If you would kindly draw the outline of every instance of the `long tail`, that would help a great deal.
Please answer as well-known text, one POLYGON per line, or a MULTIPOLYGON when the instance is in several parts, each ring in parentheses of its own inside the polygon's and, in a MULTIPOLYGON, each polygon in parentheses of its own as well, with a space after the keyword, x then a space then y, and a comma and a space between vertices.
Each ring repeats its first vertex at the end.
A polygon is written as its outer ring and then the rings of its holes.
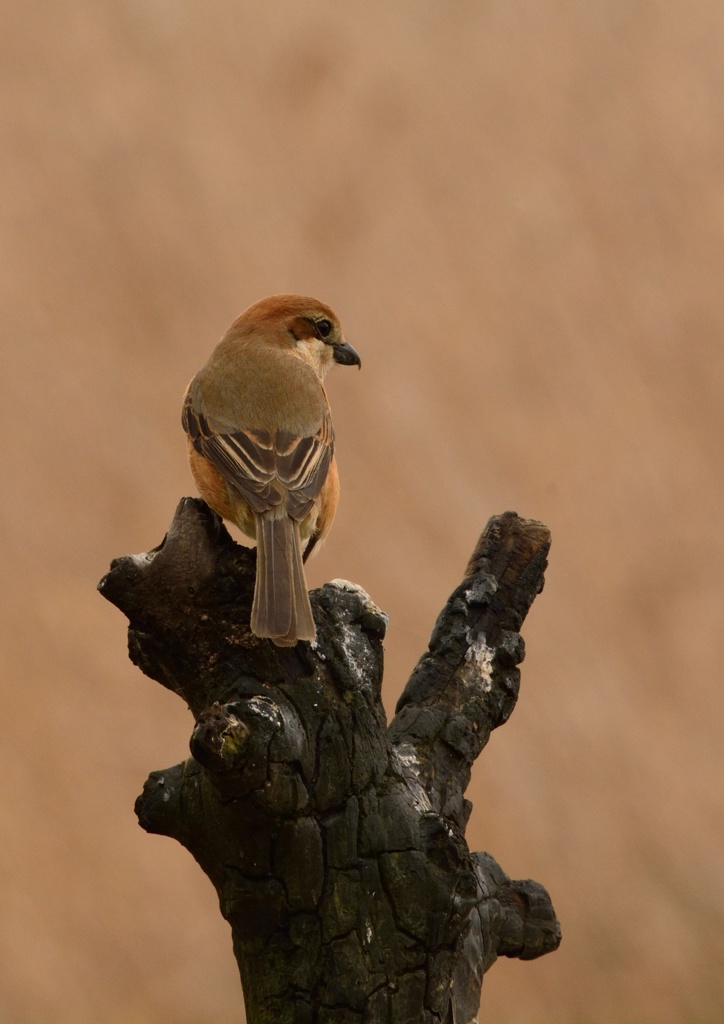
POLYGON ((298 640, 314 640, 317 634, 307 591, 302 558, 302 548, 298 525, 289 515, 277 519, 260 513, 256 518, 257 552, 257 564, 255 588, 251 617, 251 629, 259 637, 270 637, 277 646, 294 646, 298 640))

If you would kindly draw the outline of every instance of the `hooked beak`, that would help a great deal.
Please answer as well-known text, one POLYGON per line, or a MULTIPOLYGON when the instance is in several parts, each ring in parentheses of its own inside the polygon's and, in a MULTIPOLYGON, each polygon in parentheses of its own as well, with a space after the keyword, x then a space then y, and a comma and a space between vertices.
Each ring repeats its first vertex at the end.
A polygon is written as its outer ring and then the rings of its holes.
POLYGON ((361 360, 359 354, 348 342, 344 341, 340 343, 333 344, 333 358, 335 362, 345 365, 356 365, 361 369, 361 360))

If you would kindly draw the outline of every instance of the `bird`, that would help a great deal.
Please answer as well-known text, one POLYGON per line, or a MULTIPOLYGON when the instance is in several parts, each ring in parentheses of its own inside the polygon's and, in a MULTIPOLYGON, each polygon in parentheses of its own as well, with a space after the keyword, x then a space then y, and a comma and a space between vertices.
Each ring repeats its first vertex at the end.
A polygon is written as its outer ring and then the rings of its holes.
POLYGON ((250 623, 251 632, 281 647, 295 646, 299 640, 315 641, 316 631, 304 573, 304 561, 324 541, 332 525, 339 499, 339 481, 334 449, 334 433, 324 379, 333 364, 362 366, 359 354, 345 339, 339 319, 327 304, 307 296, 279 293, 253 303, 232 323, 201 370, 192 378, 184 397, 182 417, 190 469, 203 500, 221 516, 257 542, 256 576, 250 623))

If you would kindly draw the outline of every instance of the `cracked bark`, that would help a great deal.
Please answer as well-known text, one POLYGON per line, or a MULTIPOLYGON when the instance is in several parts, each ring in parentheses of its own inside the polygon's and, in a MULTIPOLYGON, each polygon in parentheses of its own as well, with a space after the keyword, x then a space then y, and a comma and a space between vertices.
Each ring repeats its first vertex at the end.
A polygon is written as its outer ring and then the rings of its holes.
POLYGON ((491 519, 478 542, 463 579, 442 610, 427 650, 412 674, 388 729, 380 697, 386 618, 359 587, 337 580, 311 593, 318 641, 284 649, 253 636, 248 627, 256 553, 235 543, 217 517, 200 499, 182 499, 163 543, 148 553, 116 559, 98 589, 129 618, 129 655, 144 673, 183 697, 195 717, 188 761, 150 775, 135 806, 141 826, 149 832, 172 836, 189 850, 216 887, 222 914, 230 925, 250 1024, 469 1024, 478 1010, 483 974, 500 955, 528 960, 556 949, 561 932, 546 890, 536 882, 511 880, 489 854, 468 851, 464 832, 472 805, 463 797, 473 764, 493 729, 507 721, 516 702, 524 647, 518 630, 542 585, 550 539, 546 527, 508 512, 491 519))

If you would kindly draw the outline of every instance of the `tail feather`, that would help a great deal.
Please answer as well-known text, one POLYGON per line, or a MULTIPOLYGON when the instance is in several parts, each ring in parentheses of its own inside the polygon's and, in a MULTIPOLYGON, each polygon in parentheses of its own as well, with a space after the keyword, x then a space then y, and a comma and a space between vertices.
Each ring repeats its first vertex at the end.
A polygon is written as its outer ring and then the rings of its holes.
POLYGON ((306 586, 302 557, 302 548, 298 524, 288 516, 277 518, 260 514, 256 516, 257 548, 257 565, 255 589, 251 618, 251 629, 258 636, 269 637, 279 646, 293 646, 300 640, 314 640, 316 633, 315 626, 306 586))

